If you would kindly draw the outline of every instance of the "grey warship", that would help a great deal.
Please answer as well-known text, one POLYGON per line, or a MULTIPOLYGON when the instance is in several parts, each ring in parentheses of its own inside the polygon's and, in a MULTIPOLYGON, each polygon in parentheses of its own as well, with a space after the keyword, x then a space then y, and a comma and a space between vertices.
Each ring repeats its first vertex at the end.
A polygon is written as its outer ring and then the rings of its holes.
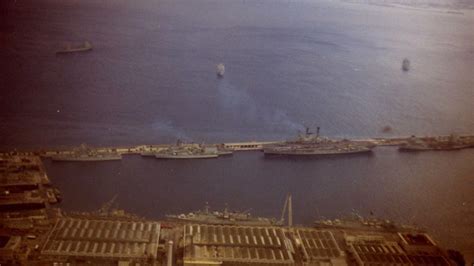
POLYGON ((408 152, 425 151, 430 151, 457 150, 469 148, 474 148, 474 140, 466 137, 459 137, 455 135, 450 135, 448 136, 431 137, 417 138, 414 136, 407 140, 407 142, 399 146, 399 150, 408 152))
POLYGON ((222 211, 210 211, 209 205, 206 203, 204 210, 199 210, 188 214, 170 215, 166 215, 167 220, 177 222, 208 224, 225 225, 245 225, 260 226, 281 225, 283 221, 279 221, 275 219, 259 217, 252 217, 248 211, 241 212, 235 211, 230 211, 226 208, 222 211))
POLYGON ((361 141, 353 141, 345 139, 340 140, 336 139, 330 139, 319 135, 320 128, 317 126, 317 134, 312 133, 307 127, 304 134, 300 134, 297 139, 280 143, 265 146, 263 150, 265 155, 291 155, 300 156, 305 155, 309 156, 330 155, 355 154, 366 153, 370 153, 375 146, 373 143, 361 141))
POLYGON ((88 148, 86 145, 82 144, 79 148, 69 153, 61 153, 50 156, 53 161, 102 161, 121 160, 122 156, 120 153, 108 151, 104 152, 88 148))
POLYGON ((223 155, 231 155, 233 152, 223 150, 219 150, 216 146, 207 146, 203 144, 185 144, 178 140, 176 145, 171 146, 155 153, 155 158, 162 159, 203 159, 216 158, 223 155))

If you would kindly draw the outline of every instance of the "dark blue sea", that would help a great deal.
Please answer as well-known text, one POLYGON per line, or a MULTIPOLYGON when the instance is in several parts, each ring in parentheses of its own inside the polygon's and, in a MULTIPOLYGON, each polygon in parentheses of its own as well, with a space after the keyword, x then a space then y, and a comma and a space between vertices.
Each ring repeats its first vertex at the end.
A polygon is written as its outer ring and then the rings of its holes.
MULTIPOLYGON (((97 146, 161 143, 172 143, 179 139, 197 142, 223 142, 257 140, 279 140, 292 138, 306 126, 320 126, 322 135, 334 137, 360 137, 453 134, 474 134, 474 10, 461 9, 449 12, 445 9, 402 6, 385 6, 329 1, 262 0, 115 0, 25 0, 21 1, 5 0, 0 5, 0 149, 50 148, 86 144, 97 146), (88 40, 93 46, 92 52, 63 55, 55 55, 68 44, 78 45, 88 40), (227 71, 221 80, 216 77, 217 63, 224 63, 227 71), (406 73, 400 69, 403 58, 410 59, 411 67, 406 73), (383 126, 391 126, 392 132, 382 133, 383 126)), ((377 148, 372 156, 356 156, 315 160, 267 159, 259 152, 241 153, 223 159, 176 162, 129 156, 118 162, 92 163, 60 163, 45 161, 49 176, 64 194, 63 208, 67 210, 93 210, 117 194, 118 207, 151 218, 161 218, 168 213, 184 213, 201 208, 206 201, 214 208, 252 209, 254 215, 279 216, 286 194, 292 192, 296 223, 307 224, 322 218, 338 218, 357 214, 380 217, 424 227, 444 246, 459 249, 474 258, 474 150, 414 154, 400 153, 394 148, 377 148)))

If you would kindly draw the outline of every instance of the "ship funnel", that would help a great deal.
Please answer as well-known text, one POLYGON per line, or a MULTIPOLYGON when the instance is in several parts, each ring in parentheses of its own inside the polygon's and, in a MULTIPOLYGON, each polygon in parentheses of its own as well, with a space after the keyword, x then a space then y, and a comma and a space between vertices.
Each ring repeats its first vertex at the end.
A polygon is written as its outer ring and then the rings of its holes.
POLYGON ((317 133, 316 133, 319 138, 320 131, 320 127, 318 125, 317 129, 317 133))

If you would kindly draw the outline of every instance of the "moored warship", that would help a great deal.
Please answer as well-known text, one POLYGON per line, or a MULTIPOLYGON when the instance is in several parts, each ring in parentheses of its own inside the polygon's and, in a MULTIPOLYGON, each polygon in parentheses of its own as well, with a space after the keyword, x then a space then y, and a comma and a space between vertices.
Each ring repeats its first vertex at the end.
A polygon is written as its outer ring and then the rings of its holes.
POLYGON ((370 153, 375 146, 373 143, 367 142, 346 140, 346 139, 339 140, 326 138, 319 135, 319 126, 316 134, 309 131, 308 127, 304 134, 300 134, 296 140, 288 141, 281 143, 273 144, 265 146, 263 150, 266 155, 332 155, 347 154, 370 153))
POLYGON ((89 148, 84 145, 82 145, 71 153, 63 153, 51 155, 51 159, 54 161, 100 161, 121 160, 122 158, 122 154, 115 152, 100 152, 89 148))
POLYGON ((260 226, 281 225, 283 221, 278 221, 275 219, 259 217, 252 217, 248 211, 241 212, 235 211, 228 211, 226 207, 223 211, 210 211, 208 203, 206 203, 204 210, 199 210, 188 214, 170 215, 166 215, 167 220, 172 221, 178 222, 193 223, 208 224, 225 225, 245 225, 260 226))
POLYGON ((199 159, 216 158, 223 155, 231 155, 232 152, 224 150, 220 150, 214 146, 208 146, 197 144, 183 144, 179 139, 177 144, 169 147, 165 149, 159 151, 155 153, 155 157, 159 159, 199 159))
POLYGON ((439 150, 437 151, 446 150, 458 150, 463 149, 470 148, 474 147, 474 141, 467 139, 455 136, 454 134, 449 136, 431 137, 421 138, 417 138, 414 136, 407 140, 407 142, 399 146, 399 151, 420 151, 439 150))

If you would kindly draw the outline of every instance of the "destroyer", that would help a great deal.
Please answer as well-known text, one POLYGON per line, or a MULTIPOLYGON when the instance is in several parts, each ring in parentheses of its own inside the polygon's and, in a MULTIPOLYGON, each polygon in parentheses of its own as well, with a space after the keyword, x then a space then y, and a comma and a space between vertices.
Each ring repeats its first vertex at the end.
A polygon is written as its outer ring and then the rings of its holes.
POLYGON ((112 152, 108 151, 104 152, 91 149, 87 147, 83 144, 77 149, 69 153, 62 153, 50 156, 53 161, 101 161, 120 160, 122 159, 122 155, 116 152, 112 152))
POLYGON ((305 134, 300 134, 296 140, 288 141, 281 143, 273 144, 265 146, 263 150, 266 155, 332 155, 347 154, 366 153, 370 153, 375 146, 373 143, 366 141, 352 141, 344 139, 340 140, 329 139, 324 137, 319 136, 319 126, 316 134, 310 132, 307 127, 305 134))
POLYGON ((178 140, 177 144, 164 149, 159 151, 155 153, 155 157, 159 159, 199 159, 216 158, 219 156, 232 154, 232 152, 223 150, 219 150, 216 146, 206 146, 202 144, 185 144, 178 140))
POLYGON ((208 203, 206 203, 204 210, 199 210, 188 214, 172 215, 166 215, 166 218, 171 221, 191 223, 229 225, 246 225, 259 226, 280 225, 283 223, 274 219, 258 217, 252 217, 248 211, 241 212, 235 211, 228 211, 226 207, 223 211, 210 211, 208 203))

